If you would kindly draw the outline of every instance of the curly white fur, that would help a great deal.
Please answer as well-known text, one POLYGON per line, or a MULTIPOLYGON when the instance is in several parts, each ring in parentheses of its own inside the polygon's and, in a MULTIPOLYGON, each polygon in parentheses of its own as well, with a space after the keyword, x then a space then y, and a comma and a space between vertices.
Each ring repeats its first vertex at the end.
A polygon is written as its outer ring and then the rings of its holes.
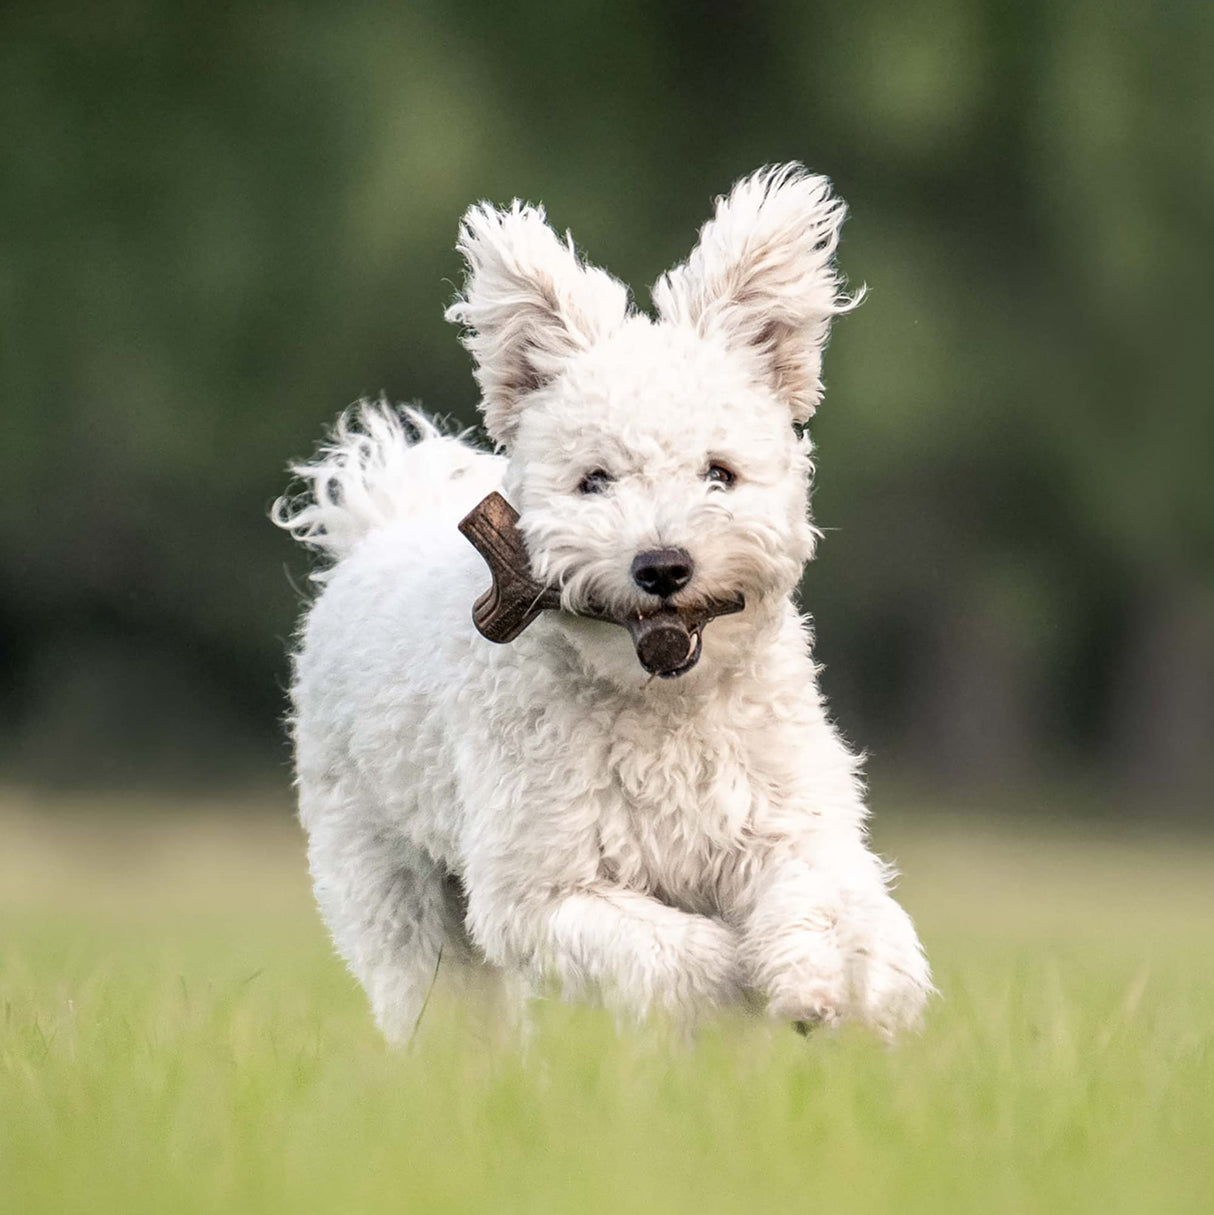
POLYGON ((297 467, 307 492, 276 507, 276 521, 334 561, 302 627, 293 687, 298 786, 317 899, 339 950, 367 990, 379 1025, 394 1040, 411 1033, 443 950, 531 988, 553 979, 569 994, 597 994, 631 1015, 661 1009, 691 1020, 716 1007, 759 1000, 773 1016, 801 1023, 861 1019, 887 1036, 918 1019, 931 982, 911 921, 888 893, 890 870, 866 848, 859 764, 833 730, 818 692, 809 631, 791 596, 816 538, 808 518, 810 443, 793 429, 819 401, 821 356, 831 318, 854 302, 843 296, 832 259, 845 209, 824 179, 787 165, 750 176, 719 204, 690 259, 656 284, 659 321, 628 310, 626 289, 555 236, 536 207, 471 208, 459 238, 469 269, 463 297, 449 310, 475 359, 487 429, 506 454, 488 454, 441 432, 420 413, 367 404, 346 415, 314 463, 297 467), (699 666, 674 681, 646 678, 623 628, 564 612, 547 612, 510 646, 493 646, 474 631, 469 609, 489 579, 480 558, 457 532, 456 522, 493 488, 515 503, 536 576, 560 588, 567 610, 592 602, 624 611, 654 604, 629 576, 637 552, 675 545, 692 555, 695 575, 678 600, 744 593, 746 611, 708 624, 699 666), (732 486, 705 476, 713 464, 735 473, 732 486), (578 492, 595 469, 602 493, 578 492))

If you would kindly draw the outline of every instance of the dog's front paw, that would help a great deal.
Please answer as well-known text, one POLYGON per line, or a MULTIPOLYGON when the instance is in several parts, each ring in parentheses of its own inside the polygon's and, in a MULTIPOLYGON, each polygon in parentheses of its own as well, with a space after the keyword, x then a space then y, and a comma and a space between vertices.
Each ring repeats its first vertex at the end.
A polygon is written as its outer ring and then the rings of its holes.
POLYGON ((816 1026, 834 1026, 846 1015, 849 991, 845 956, 836 937, 833 916, 823 916, 821 924, 808 925, 784 932, 776 939, 767 941, 753 961, 753 985, 766 1000, 766 1011, 770 1018, 793 1023, 805 1032, 816 1026))
POLYGON ((770 999, 767 1006, 767 1014, 775 1020, 791 1022, 797 1031, 805 1035, 818 1026, 829 1028, 839 1024, 846 1012, 847 987, 840 979, 837 983, 833 978, 808 984, 802 991, 782 993, 770 999))
POLYGON ((848 933, 847 949, 854 1015, 889 1041, 905 1030, 919 1027, 927 1000, 934 991, 927 962, 909 916, 893 899, 886 898, 873 914, 862 917, 865 922, 848 933))
POLYGON ((737 932, 720 921, 706 916, 688 916, 668 935, 655 937, 653 951, 629 957, 624 972, 624 980, 616 984, 615 1000, 640 1018, 656 1009, 680 1022, 694 1024, 715 1008, 745 1004, 747 996, 745 973, 740 960, 737 932))

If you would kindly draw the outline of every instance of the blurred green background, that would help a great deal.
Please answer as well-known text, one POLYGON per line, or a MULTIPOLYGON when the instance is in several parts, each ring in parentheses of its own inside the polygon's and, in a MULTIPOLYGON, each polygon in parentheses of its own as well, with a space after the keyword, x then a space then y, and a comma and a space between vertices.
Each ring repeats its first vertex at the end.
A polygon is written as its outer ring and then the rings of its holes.
POLYGON ((943 792, 1077 782, 1099 809, 1134 804, 1147 813, 1200 808, 1214 774, 1214 400, 1207 370, 1214 318, 1214 6, 1189 0, 1154 6, 1122 0, 800 3, 381 3, 46 3, 4 5, 0 22, 0 776, 26 784, 225 786, 285 778, 285 655, 307 563, 264 518, 291 458, 306 454, 342 405, 379 392, 472 422, 476 396, 467 358, 441 316, 461 273, 452 247, 460 213, 474 199, 541 201, 593 259, 632 283, 641 306, 657 273, 686 254, 714 196, 760 163, 796 159, 831 176, 853 210, 839 254, 851 282, 871 288, 865 307, 839 324, 826 362, 828 397, 813 427, 820 467, 815 509, 827 539, 805 582, 829 695, 845 732, 890 779, 943 792))

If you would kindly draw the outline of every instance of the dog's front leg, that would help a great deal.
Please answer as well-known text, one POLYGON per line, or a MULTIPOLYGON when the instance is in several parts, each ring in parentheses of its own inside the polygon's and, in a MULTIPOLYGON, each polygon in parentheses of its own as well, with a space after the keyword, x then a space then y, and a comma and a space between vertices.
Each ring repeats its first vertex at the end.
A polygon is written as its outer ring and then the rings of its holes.
POLYGON ((742 955, 751 987, 767 1001, 767 1011, 772 1017, 802 1025, 835 1024, 845 1015, 848 1003, 847 964, 839 932, 843 900, 836 880, 826 871, 794 854, 769 858, 755 890, 753 902, 746 915, 742 937, 742 955))
MULTIPOLYGON (((710 1009, 740 1000, 742 992, 736 933, 719 920, 680 911, 645 895, 593 879, 571 881, 569 873, 506 854, 476 859, 468 867, 468 927, 474 941, 492 963, 523 973, 535 986, 550 976, 571 996, 596 987, 611 1007, 638 1018, 659 1009, 687 1022, 710 1009)), ((552 860, 571 859, 558 853, 552 860)))
POLYGON ((917 1022, 931 987, 929 970, 910 919, 886 890, 887 874, 882 863, 857 840, 805 851, 793 849, 769 859, 745 922, 742 951, 751 984, 767 999, 770 1015, 802 1025, 833 1024, 848 1016, 862 1020, 887 1037, 917 1022))

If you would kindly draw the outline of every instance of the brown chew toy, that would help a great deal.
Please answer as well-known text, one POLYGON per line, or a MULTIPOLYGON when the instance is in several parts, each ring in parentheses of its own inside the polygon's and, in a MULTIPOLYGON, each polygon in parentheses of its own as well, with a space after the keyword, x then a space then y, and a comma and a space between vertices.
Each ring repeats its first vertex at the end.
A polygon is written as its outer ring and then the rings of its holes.
MULTIPOLYGON (((480 633, 490 641, 504 644, 513 640, 544 611, 560 609, 560 591, 537 583, 531 574, 529 557, 517 525, 519 515, 500 493, 491 492, 458 525, 461 532, 484 557, 493 579, 492 586, 473 604, 473 622, 480 633)), ((714 617, 742 611, 746 603, 741 595, 685 607, 663 606, 646 612, 636 611, 619 618, 594 609, 582 613, 588 617, 618 624, 628 629, 642 667, 650 673, 669 679, 689 671, 699 659, 704 625, 714 617)))
POLYGON ((517 527, 518 513, 496 490, 482 500, 458 525, 460 531, 476 548, 488 564, 493 580, 491 588, 477 599, 473 608, 473 620, 478 631, 490 641, 504 644, 514 640, 543 610, 560 608, 559 592, 539 585, 531 576, 529 556, 517 527))

